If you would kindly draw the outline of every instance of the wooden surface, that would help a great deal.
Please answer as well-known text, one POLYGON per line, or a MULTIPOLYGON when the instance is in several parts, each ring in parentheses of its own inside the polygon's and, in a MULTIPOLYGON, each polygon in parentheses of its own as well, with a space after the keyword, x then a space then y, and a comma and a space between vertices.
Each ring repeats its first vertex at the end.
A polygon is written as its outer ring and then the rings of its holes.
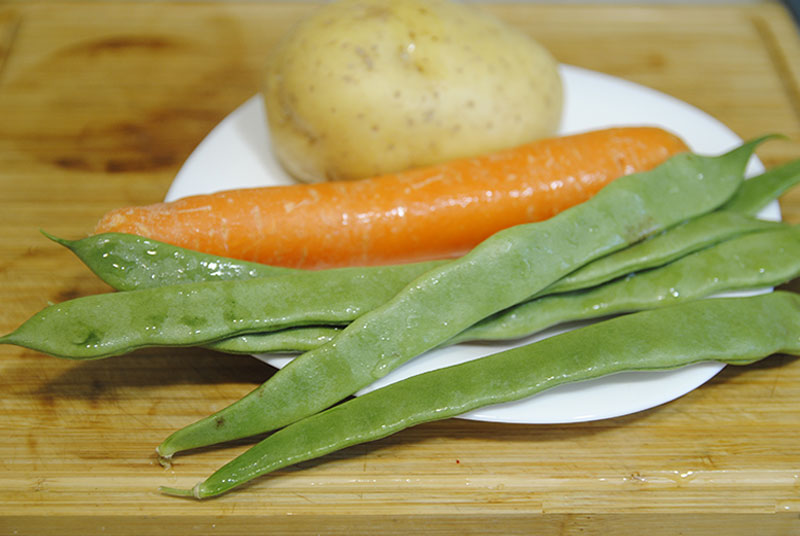
MULTIPOLYGON (((270 375, 272 369, 248 357, 231 357, 198 350, 151 350, 120 358, 82 363, 66 361, 3 345, 0 360, 0 534, 246 534, 269 531, 279 534, 447 534, 731 534, 800 534, 800 361, 782 355, 746 369, 728 368, 703 387, 667 405, 626 417, 575 425, 523 426, 453 420, 420 426, 375 443, 356 447, 264 478, 218 500, 196 502, 159 496, 157 485, 190 486, 246 447, 244 442, 180 457, 169 471, 159 467, 152 450, 169 433, 236 400, 270 375)), ((0 330, 7 333, 47 303, 109 290, 72 257, 37 233, 40 228, 65 237, 84 236, 103 212, 122 205, 151 203, 162 198, 180 165, 214 125, 257 90, 264 56, 288 24, 312 8, 307 4, 242 2, 206 3, 58 2, 0 3, 0 330)), ((758 153, 768 167, 800 157, 800 46, 795 25, 779 5, 637 7, 506 5, 490 9, 537 37, 563 62, 602 71, 665 91, 714 115, 743 138, 780 131, 791 139, 766 145, 758 153)), ((800 222, 800 188, 780 201, 787 221, 800 222)))

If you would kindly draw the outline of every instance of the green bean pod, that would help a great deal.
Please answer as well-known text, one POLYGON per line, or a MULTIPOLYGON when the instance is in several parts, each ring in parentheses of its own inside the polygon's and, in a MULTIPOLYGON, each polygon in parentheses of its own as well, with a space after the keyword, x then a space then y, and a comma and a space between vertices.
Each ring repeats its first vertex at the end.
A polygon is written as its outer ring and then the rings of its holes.
MULTIPOLYGON (((433 262, 387 267, 355 268, 314 272, 296 272, 271 280, 228 281, 223 284, 197 283, 187 287, 173 286, 86 297, 47 308, 0 342, 14 343, 62 357, 76 359, 90 359, 117 355, 148 346, 179 346, 203 344, 212 349, 238 353, 277 351, 290 345, 296 350, 310 350, 330 340, 341 330, 317 326, 295 327, 321 323, 344 325, 388 300, 410 280, 440 263, 433 262), (227 322, 221 315, 220 305, 234 301, 239 312, 228 312, 227 322), (180 315, 170 314, 170 310, 181 311, 180 315)), ((742 232, 747 221, 738 226, 719 226, 732 232, 742 232)), ((751 219, 751 231, 770 223, 751 219)))
POLYGON ((331 326, 312 326, 308 325, 267 332, 255 333, 227 338, 204 345, 208 349, 220 352, 235 354, 281 353, 293 353, 309 351, 330 342, 341 333, 343 327, 331 326))
MULTIPOLYGON (((663 265, 709 246, 744 234, 780 228, 780 223, 760 220, 736 212, 715 211, 682 223, 646 240, 591 262, 541 291, 537 297, 594 287, 630 273, 663 265)), ((260 353, 310 350, 332 340, 342 329, 338 327, 299 327, 285 335, 280 332, 252 334, 241 340, 234 337, 212 343, 208 347, 214 350, 229 353, 260 353)))
POLYGON ((547 295, 592 287, 631 273, 663 265, 690 253, 742 234, 778 228, 781 223, 759 220, 736 212, 722 211, 715 211, 682 223, 648 239, 590 263, 563 278, 543 291, 538 295, 547 295))
MULTIPOLYGON (((615 314, 666 306, 680 301, 693 300, 728 291, 740 291, 775 286, 800 276, 800 228, 781 225, 774 230, 740 236, 683 257, 669 264, 584 290, 545 296, 521 303, 487 318, 468 328, 445 344, 449 345, 469 341, 507 340, 524 337, 560 323, 592 319, 615 314)), ((306 350, 329 343, 343 328, 311 326, 224 340, 209 346, 213 349, 238 353, 247 353, 306 350)))
POLYGON ((284 275, 301 271, 295 269, 272 266, 202 253, 132 234, 120 233, 107 233, 89 236, 79 240, 68 240, 43 232, 46 237, 67 248, 74 254, 94 273, 113 288, 125 291, 187 283, 214 281, 243 280, 284 275))
MULTIPOLYGON (((311 272, 284 280, 276 287, 274 283, 248 284, 244 288, 266 302, 273 302, 277 287, 291 295, 299 291, 306 295, 303 303, 309 306, 306 314, 296 309, 289 309, 285 315, 293 320, 273 321, 277 313, 255 312, 258 316, 251 319, 238 319, 242 328, 225 334, 218 331, 201 333, 224 339, 206 344, 210 349, 230 353, 251 353, 281 351, 290 346, 294 351, 309 350, 331 340, 340 330, 334 327, 303 327, 288 333, 272 332, 286 326, 326 322, 345 324, 388 299, 406 283, 430 268, 441 265, 445 260, 407 265, 347 269, 347 278, 338 270, 311 272), (336 303, 337 297, 350 296, 348 308, 336 303), (315 294, 304 292, 313 280, 312 286, 321 290, 315 294), (249 333, 261 322, 263 335, 249 333), (238 340, 236 332, 248 333, 238 340), (297 284, 299 289, 289 289, 290 284, 297 284), (319 315, 330 309, 331 316, 319 315), (333 294, 323 289, 336 288, 333 294), (369 287, 374 293, 364 293, 369 287)), ((118 268, 101 271, 105 281, 120 288, 148 289, 162 286, 149 286, 146 281, 170 282, 174 284, 259 279, 303 272, 237 261, 193 252, 133 235, 114 236, 100 235, 77 241, 68 241, 50 237, 79 253, 84 260, 106 255, 106 259, 118 268), (154 264, 142 261, 140 254, 146 248, 153 252, 154 264), (162 271, 173 273, 169 279, 162 271)), ((714 241, 743 233, 766 229, 778 224, 754 219, 734 213, 713 212, 667 231, 653 238, 592 262, 543 291, 540 295, 593 285, 634 270, 660 264, 714 241)), ((99 358, 126 352, 142 346, 203 344, 203 338, 186 336, 185 331, 165 330, 156 325, 147 331, 151 334, 161 333, 159 340, 128 341, 128 345, 112 343, 113 332, 100 325, 91 331, 107 333, 103 340, 96 341, 98 353, 83 351, 79 354, 64 352, 65 344, 56 356, 74 358, 99 358)), ((181 289, 176 288, 157 293, 119 297, 100 297, 55 309, 59 315, 77 316, 76 309, 91 307, 112 308, 121 312, 149 301, 153 303, 174 300, 174 295, 186 295, 181 289)), ((209 291, 194 299, 195 307, 185 305, 200 322, 213 323, 207 315, 215 309, 208 301, 217 299, 209 291), (208 306, 208 314, 198 310, 208 306)), ((38 350, 54 353, 54 349, 33 346, 38 350)), ((52 309, 46 312, 51 320, 55 320, 52 309)))
POLYGON ((732 198, 717 211, 683 223, 631 247, 598 260, 574 272, 541 293, 548 294, 584 288, 602 283, 631 272, 657 266, 671 261, 683 255, 744 232, 750 232, 769 228, 771 223, 752 219, 768 204, 800 182, 800 160, 796 160, 767 171, 743 182, 732 198))
POLYGON ((774 168, 773 168, 758 176, 745 181, 731 199, 722 206, 722 210, 737 212, 748 215, 754 216, 768 204, 800 182, 800 160, 795 160, 774 168))
POLYGON ((516 306, 485 319, 456 336, 451 343, 473 340, 504 340, 523 337, 563 322, 592 319, 615 314, 667 306, 682 301, 695 300, 723 292, 749 290, 775 286, 800 276, 800 227, 784 227, 776 230, 744 235, 686 256, 667 265, 642 272, 596 287, 579 291, 542 297, 516 306))
POLYGON ((706 361, 718 361, 735 365, 746 365, 777 353, 800 355, 800 296, 782 291, 748 298, 720 298, 691 302, 615 318, 487 357, 408 378, 299 421, 269 436, 189 490, 161 487, 163 493, 200 499, 219 495, 267 473, 354 445, 382 438, 418 424, 449 418, 486 406, 523 399, 562 384, 596 378, 623 371, 666 370, 706 361))
POLYGON ((184 346, 199 345, 249 332, 261 332, 307 324, 345 324, 386 302, 416 276, 428 270, 424 264, 409 264, 385 269, 377 268, 366 274, 359 267, 330 270, 325 278, 318 278, 314 272, 300 272, 269 278, 193 283, 87 296, 50 306, 36 314, 11 333, 0 338, 0 343, 19 345, 56 356, 73 359, 93 359, 122 354, 141 348, 155 346, 184 346))
POLYGON ((381 306, 357 318, 330 343, 300 355, 250 394, 228 407, 171 435, 156 449, 162 458, 170 458, 175 452, 257 434, 276 429, 323 410, 383 376, 401 364, 449 340, 469 326, 534 294, 581 266, 682 221, 712 211, 730 198, 742 182, 745 165, 759 139, 719 157, 706 157, 688 153, 677 155, 651 171, 620 177, 584 203, 575 206, 546 221, 513 227, 496 233, 461 258, 426 272, 381 306))

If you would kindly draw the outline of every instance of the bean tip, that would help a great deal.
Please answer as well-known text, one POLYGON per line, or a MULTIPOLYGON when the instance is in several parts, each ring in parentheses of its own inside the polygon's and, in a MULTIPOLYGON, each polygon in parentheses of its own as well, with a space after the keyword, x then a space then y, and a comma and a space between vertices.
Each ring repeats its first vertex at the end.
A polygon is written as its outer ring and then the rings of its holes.
POLYGON ((169 469, 171 466, 171 462, 172 454, 163 454, 157 446, 156 451, 157 458, 160 464, 165 468, 169 469))
POLYGON ((40 233, 50 240, 55 242, 66 247, 70 247, 71 241, 61 238, 49 233, 43 229, 39 229, 40 233))
POLYGON ((184 497, 197 498, 194 493, 193 489, 188 489, 176 488, 165 486, 159 486, 159 492, 166 495, 178 497, 184 497))

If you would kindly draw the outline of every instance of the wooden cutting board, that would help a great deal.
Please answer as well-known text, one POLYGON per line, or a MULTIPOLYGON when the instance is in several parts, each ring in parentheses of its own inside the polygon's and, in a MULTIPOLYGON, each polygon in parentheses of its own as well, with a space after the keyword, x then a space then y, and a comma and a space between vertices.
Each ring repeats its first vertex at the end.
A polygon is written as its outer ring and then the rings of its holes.
MULTIPOLYGON (((527 426, 452 420, 422 426, 283 471, 216 500, 198 502, 160 496, 158 485, 190 486, 248 447, 244 442, 180 457, 168 471, 158 466, 153 449, 167 434, 236 400, 270 376, 273 369, 248 357, 232 357, 194 349, 150 350, 114 359, 79 364, 4 345, 0 360, 0 534, 292 534, 662 534, 799 534, 800 530, 800 361, 782 355, 746 369, 728 368, 703 387, 671 403, 633 415, 591 423, 527 426)), ((48 303, 109 290, 64 250, 40 236, 39 228, 67 238, 84 236, 103 212, 122 205, 151 203, 162 198, 183 161, 216 123, 257 91, 265 54, 291 23, 314 7, 306 3, 236 2, 90 2, 42 1, 0 3, 0 333, 9 331, 48 303)), ((703 109, 746 138, 770 132, 783 132, 789 139, 769 143, 757 152, 768 167, 800 157, 800 42, 795 24, 779 4, 604 6, 490 5, 490 10, 539 39, 560 61, 604 72, 653 87, 703 109)), ((785 219, 800 223, 800 189, 780 200, 785 219)))

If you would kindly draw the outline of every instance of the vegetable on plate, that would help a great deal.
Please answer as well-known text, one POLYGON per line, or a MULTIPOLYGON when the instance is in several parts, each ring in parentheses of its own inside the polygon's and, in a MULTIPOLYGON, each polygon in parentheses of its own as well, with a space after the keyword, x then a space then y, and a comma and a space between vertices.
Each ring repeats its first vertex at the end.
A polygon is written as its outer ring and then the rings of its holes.
POLYGON ((309 269, 406 263, 461 256, 495 232, 518 224, 545 220, 572 206, 588 200, 611 181, 623 175, 651 169, 673 155, 688 150, 682 140, 664 130, 651 127, 620 127, 546 139, 505 151, 359 181, 252 188, 197 195, 165 203, 116 209, 100 218, 94 233, 124 232, 207 253, 277 266, 309 269))
POLYGON ((300 181, 356 180, 509 148, 555 134, 562 116, 563 92, 557 62, 542 45, 476 6, 449 0, 340 0, 326 4, 292 27, 269 55, 262 88, 273 150, 284 167, 300 181))
POLYGON ((303 419, 272 434, 190 489, 160 488, 163 493, 201 499, 219 495, 267 473, 354 445, 382 438, 418 424, 450 418, 484 406, 518 400, 565 383, 581 381, 625 371, 666 370, 704 361, 717 361, 733 365, 747 365, 776 353, 800 354, 800 296, 783 291, 745 298, 721 298, 696 301, 619 317, 486 357, 408 378, 303 419))
POLYGON ((680 222, 713 210, 732 197, 743 180, 745 166, 759 140, 755 140, 718 157, 708 157, 687 153, 676 155, 654 170, 618 178, 588 201, 545 221, 518 226, 498 232, 463 257, 425 272, 384 304, 352 321, 332 342, 298 356, 265 383, 234 404, 171 435, 157 448, 161 457, 167 459, 179 451, 258 434, 284 426, 333 405, 416 356, 438 346, 485 317, 527 299, 575 269, 591 261, 618 250, 680 222))

